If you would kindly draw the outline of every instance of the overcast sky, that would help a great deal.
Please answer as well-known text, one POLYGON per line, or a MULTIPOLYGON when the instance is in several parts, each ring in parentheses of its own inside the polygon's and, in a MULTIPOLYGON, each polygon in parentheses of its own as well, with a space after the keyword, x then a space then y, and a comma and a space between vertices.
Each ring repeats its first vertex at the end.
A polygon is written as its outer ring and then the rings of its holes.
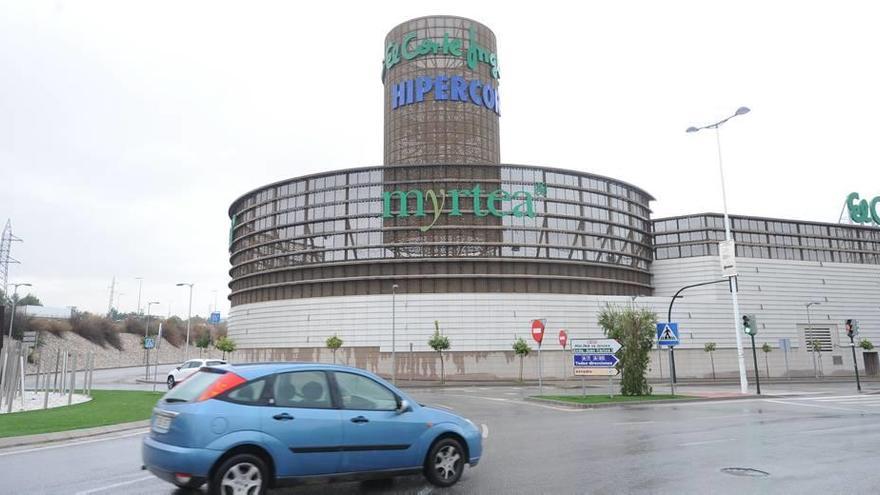
POLYGON ((501 152, 503 162, 561 167, 611 176, 636 184, 655 195, 654 217, 722 210, 714 137, 710 133, 684 134, 687 126, 711 123, 745 104, 753 111, 728 123, 722 131, 730 213, 837 222, 845 196, 853 190, 869 197, 880 194, 880 79, 876 55, 880 42, 877 11, 870 2, 633 2, 498 2, 478 1, 450 3, 439 9, 420 2, 176 2, 0 0, 0 223, 11 217, 15 234, 25 240, 14 245, 10 281, 30 282, 45 304, 106 312, 111 279, 116 275, 122 311, 135 310, 138 288, 135 277, 144 277, 142 302, 159 301, 152 312, 186 314, 187 291, 176 282, 195 282, 194 313, 206 314, 216 293, 224 316, 228 308, 227 207, 239 195, 266 183, 303 174, 382 162, 382 90, 380 68, 385 32, 406 19, 431 14, 456 14, 483 22, 496 33, 502 80, 501 152))

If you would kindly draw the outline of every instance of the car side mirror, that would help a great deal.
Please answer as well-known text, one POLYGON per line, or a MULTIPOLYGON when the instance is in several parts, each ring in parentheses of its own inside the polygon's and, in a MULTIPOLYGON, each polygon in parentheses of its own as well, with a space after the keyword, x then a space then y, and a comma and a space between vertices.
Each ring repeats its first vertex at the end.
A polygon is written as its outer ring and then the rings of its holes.
POLYGON ((404 399, 399 402, 398 408, 397 410, 398 414, 401 414, 412 411, 412 407, 408 400, 404 399))

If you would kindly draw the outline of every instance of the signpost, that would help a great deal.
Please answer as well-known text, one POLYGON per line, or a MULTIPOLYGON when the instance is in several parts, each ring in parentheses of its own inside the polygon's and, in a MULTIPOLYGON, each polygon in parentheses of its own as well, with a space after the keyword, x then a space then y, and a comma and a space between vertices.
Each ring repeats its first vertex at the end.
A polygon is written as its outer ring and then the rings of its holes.
POLYGON ((658 346, 668 346, 670 357, 670 380, 671 394, 675 396, 675 384, 674 361, 673 347, 680 344, 679 331, 677 322, 662 322, 656 324, 658 346))
POLYGON ((209 318, 208 323, 213 324, 220 324, 221 314, 219 311, 215 311, 211 313, 209 318))
POLYGON ((724 277, 733 277, 737 276, 735 257, 735 247, 733 239, 719 242, 719 256, 721 265, 722 275, 724 277))
MULTIPOLYGON (((609 396, 613 397, 612 378, 620 372, 615 368, 620 359, 614 354, 621 348, 620 343, 613 339, 579 339, 571 341, 572 361, 575 376, 609 376, 609 396)), ((582 380, 583 395, 586 395, 585 384, 582 380)))
POLYGON ((155 339, 152 337, 148 337, 144 339, 144 348, 148 350, 151 349, 155 348, 155 339))
POLYGON ((533 339, 537 342, 538 346, 539 368, 539 395, 543 395, 543 382, 542 376, 543 374, 542 365, 541 346, 544 334, 545 328, 544 320, 538 319, 531 321, 531 334, 533 339))
POLYGON ((567 384, 567 366, 564 365, 565 361, 564 356, 568 338, 567 333, 564 329, 561 329, 558 335, 558 339, 563 351, 563 377, 567 384))

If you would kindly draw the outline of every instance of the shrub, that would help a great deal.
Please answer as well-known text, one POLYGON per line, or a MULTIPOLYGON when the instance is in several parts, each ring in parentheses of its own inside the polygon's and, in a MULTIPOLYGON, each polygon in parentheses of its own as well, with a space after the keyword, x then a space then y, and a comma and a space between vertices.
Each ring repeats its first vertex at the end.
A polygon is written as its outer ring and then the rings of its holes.
POLYGON ((118 350, 123 350, 117 327, 113 322, 106 318, 86 313, 74 315, 70 320, 73 332, 95 344, 105 348, 108 344, 118 350))
POLYGON ((617 367, 621 372, 621 394, 627 396, 650 395, 652 390, 648 384, 646 374, 649 361, 649 353, 653 346, 655 335, 656 315, 646 309, 620 308, 609 305, 599 314, 599 326, 603 328, 605 335, 616 340, 622 345, 622 349, 617 353, 619 360, 617 367))

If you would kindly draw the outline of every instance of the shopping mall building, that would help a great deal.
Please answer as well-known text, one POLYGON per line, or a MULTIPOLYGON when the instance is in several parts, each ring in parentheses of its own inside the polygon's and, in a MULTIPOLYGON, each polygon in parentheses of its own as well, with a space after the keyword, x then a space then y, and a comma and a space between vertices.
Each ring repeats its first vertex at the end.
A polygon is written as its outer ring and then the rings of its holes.
MULTIPOLYGON (((608 304, 650 308, 663 321, 672 295, 683 286, 722 278, 717 243, 725 238, 722 214, 700 213, 671 218, 651 218, 649 191, 615 178, 549 166, 500 163, 499 120, 504 100, 495 35, 484 25, 461 17, 439 16, 407 20, 386 35, 382 64, 384 92, 384 163, 285 179, 250 191, 231 204, 229 333, 242 350, 238 357, 245 360, 331 360, 324 341, 335 334, 345 341, 337 360, 390 375, 392 346, 397 352, 397 377, 434 378, 439 372, 439 361, 427 344, 436 322, 452 344, 446 369, 452 379, 509 378, 519 373, 511 348, 516 337, 529 338, 531 320, 545 319, 547 333, 542 351, 546 376, 570 374, 555 335, 564 328, 571 339, 603 337, 596 316, 608 304)), ((842 323, 847 319, 860 319, 861 336, 880 344, 880 229, 856 224, 834 224, 733 215, 731 219, 736 245, 740 308, 758 317, 758 346, 768 342, 772 352, 759 355, 761 374, 784 375, 787 361, 791 374, 848 374, 854 367, 842 323), (807 339, 820 342, 821 353, 808 353, 807 339)), ((709 377, 713 371, 703 344, 715 342, 714 366, 719 377, 737 374, 733 309, 727 283, 694 288, 674 304, 673 320, 679 322, 682 343, 676 350, 677 375, 709 377)), ((666 354, 652 352, 652 375, 667 374, 666 354)), ((853 211, 869 217, 876 205, 849 198, 853 211)), ((526 360, 526 374, 534 375, 536 358, 526 360)))

